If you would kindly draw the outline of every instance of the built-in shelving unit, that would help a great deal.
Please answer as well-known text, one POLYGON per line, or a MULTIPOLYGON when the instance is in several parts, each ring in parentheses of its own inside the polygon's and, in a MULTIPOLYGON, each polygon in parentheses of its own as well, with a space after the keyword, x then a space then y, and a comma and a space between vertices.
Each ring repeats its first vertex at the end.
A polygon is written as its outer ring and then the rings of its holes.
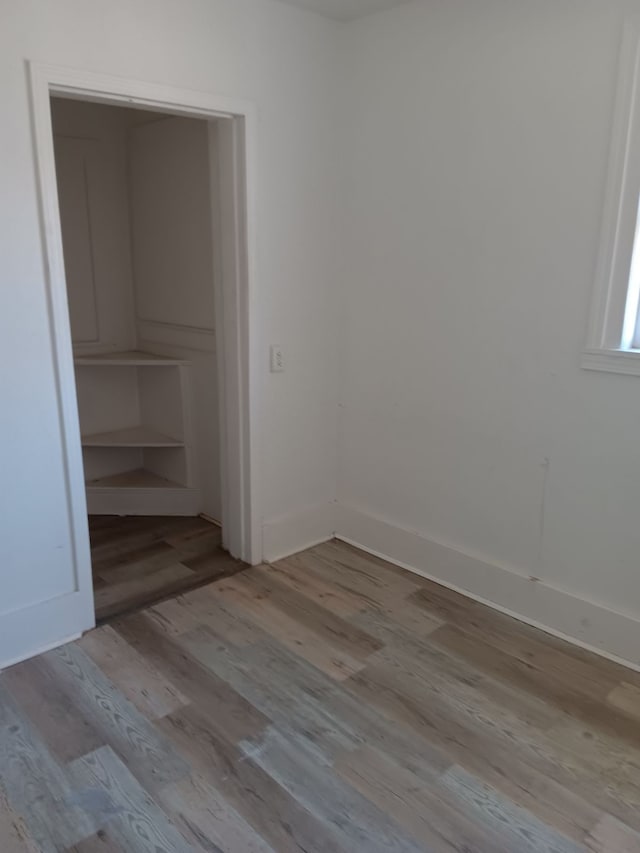
POLYGON ((217 142, 217 127, 199 119, 155 114, 54 97, 51 108, 60 219, 87 503, 90 514, 147 515, 221 515, 220 405, 216 345, 215 279, 219 268, 217 223, 213 213, 209 176, 217 142))
POLYGON ((97 479, 87 483, 88 488, 131 489, 184 489, 185 487, 143 469, 139 469, 97 479))
POLYGON ((188 400, 189 361, 150 352, 132 351, 77 355, 75 361, 88 506, 90 514, 164 514, 189 515, 198 513, 199 494, 193 483, 191 454, 192 442, 188 400))
POLYGON ((75 356, 74 361, 77 366, 120 366, 124 367, 131 366, 137 367, 141 366, 148 367, 179 366, 189 364, 188 360, 182 360, 146 352, 133 350, 124 352, 111 352, 102 354, 75 356))
POLYGON ((113 448, 117 447, 128 448, 155 448, 184 447, 184 442, 165 435, 152 428, 144 426, 137 426, 82 436, 82 447, 113 448))

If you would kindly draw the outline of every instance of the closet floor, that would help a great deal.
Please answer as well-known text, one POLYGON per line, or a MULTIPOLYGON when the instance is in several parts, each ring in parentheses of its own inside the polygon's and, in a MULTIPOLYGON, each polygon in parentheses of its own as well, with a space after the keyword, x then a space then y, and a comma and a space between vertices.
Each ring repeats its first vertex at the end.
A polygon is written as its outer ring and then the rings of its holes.
POLYGON ((96 614, 98 624, 169 597, 242 571, 247 565, 230 557, 221 547, 221 528, 201 518, 112 516, 90 516, 89 521, 96 614))

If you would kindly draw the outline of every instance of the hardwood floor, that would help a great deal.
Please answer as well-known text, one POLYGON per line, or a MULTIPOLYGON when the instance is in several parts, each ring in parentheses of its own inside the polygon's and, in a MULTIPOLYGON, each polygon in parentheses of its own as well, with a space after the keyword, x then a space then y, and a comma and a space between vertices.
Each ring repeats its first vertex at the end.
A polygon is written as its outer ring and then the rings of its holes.
POLYGON ((221 529, 201 518, 89 516, 96 617, 98 624, 166 598, 238 572, 246 568, 245 564, 232 559, 221 547, 221 529))
POLYGON ((640 675, 575 648, 340 543, 330 542, 269 567, 256 568, 115 621, 73 643, 3 672, 0 679, 0 851, 70 851, 77 853, 290 852, 435 853, 575 853, 629 853, 640 850, 640 675))

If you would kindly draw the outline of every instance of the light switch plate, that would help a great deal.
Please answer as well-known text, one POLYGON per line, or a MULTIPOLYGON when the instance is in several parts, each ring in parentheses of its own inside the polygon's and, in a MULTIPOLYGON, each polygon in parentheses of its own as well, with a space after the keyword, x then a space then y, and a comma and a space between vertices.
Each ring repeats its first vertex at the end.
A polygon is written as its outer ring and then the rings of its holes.
POLYGON ((277 373, 284 372, 284 359, 282 347, 279 345, 271 345, 270 350, 270 371, 273 373, 277 373))

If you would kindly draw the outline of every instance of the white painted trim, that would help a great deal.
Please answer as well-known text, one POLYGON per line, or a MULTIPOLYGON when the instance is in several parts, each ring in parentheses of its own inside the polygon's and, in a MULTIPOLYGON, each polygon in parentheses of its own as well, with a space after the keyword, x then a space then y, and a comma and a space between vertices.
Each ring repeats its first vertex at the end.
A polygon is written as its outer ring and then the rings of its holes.
POLYGON ((50 109, 50 93, 105 103, 135 105, 192 117, 229 119, 220 125, 226 126, 229 185, 223 203, 232 208, 233 222, 224 235, 224 250, 230 257, 225 264, 225 274, 217 289, 221 290, 226 312, 217 337, 226 368, 224 408, 228 427, 226 435, 236 437, 232 446, 221 446, 227 472, 227 489, 223 496, 226 544, 233 555, 254 564, 262 558, 260 495, 257 482, 259 442, 260 382, 259 346, 255 339, 259 324, 255 294, 255 181, 254 177, 256 120, 254 105, 248 101, 112 76, 29 62, 36 153, 40 185, 44 240, 48 271, 48 299, 67 480, 67 494, 78 589, 85 596, 87 609, 92 611, 91 570, 84 481, 63 259, 50 109))
POLYGON ((0 661, 0 670, 47 650, 61 645, 95 627, 95 619, 92 589, 79 592, 72 592, 44 602, 34 602, 27 606, 2 615, 2 646, 0 661), (68 630, 72 626, 71 634, 68 630))
POLYGON ((613 350, 597 349, 595 350, 585 350, 582 357, 581 365, 584 369, 598 371, 640 376, 640 350, 613 350))
POLYGON ((95 73, 63 66, 43 64, 29 61, 32 81, 37 80, 41 85, 46 85, 48 89, 72 99, 89 100, 101 103, 146 107, 155 111, 164 111, 171 114, 205 118, 220 117, 232 118, 252 114, 255 109, 253 102, 244 99, 232 98, 215 93, 186 89, 107 74, 95 73))
POLYGON ((335 502, 326 503, 314 506, 264 525, 264 562, 272 563, 316 545, 334 538, 335 526, 335 502))
POLYGON ((221 446, 225 449, 221 457, 221 504, 223 543, 232 554, 253 565, 262 562, 261 492, 259 454, 262 401, 259 297, 255 284, 254 264, 255 252, 248 241, 255 233, 255 182, 252 169, 256 159, 255 144, 255 113, 249 110, 240 121, 217 123, 217 158, 210 161, 220 167, 209 170, 213 197, 220 200, 220 208, 213 207, 214 227, 219 233, 220 261, 215 273, 215 311, 218 325, 224 330, 224 339, 217 345, 218 388, 225 405, 220 407, 220 426, 221 446), (245 151, 245 168, 240 168, 238 156, 245 151), (230 281, 245 283, 244 287, 228 287, 230 281), (243 544, 240 552, 234 549, 235 540, 243 544), (245 369, 245 360, 252 370, 245 369), (241 507, 241 513, 233 510, 241 507))
MULTIPOLYGON (((49 83, 43 71, 35 66, 30 66, 34 137, 40 181, 41 220, 48 272, 47 295, 52 354, 59 413, 71 553, 74 572, 75 595, 67 596, 85 612, 73 613, 73 607, 69 609, 70 620, 67 625, 56 627, 54 618, 48 638, 37 639, 34 632, 34 646, 55 642, 56 630, 61 637, 78 631, 78 617, 85 629, 95 625, 91 561, 79 420, 76 396, 72 343, 64 268, 50 103, 49 83)), ((9 646, 20 645, 20 632, 16 637, 3 618, 3 634, 10 639, 9 646)), ((10 655, 17 660, 21 653, 14 651, 10 655)))
POLYGON ((507 567, 497 565, 426 538, 413 531, 406 530, 354 508, 338 504, 336 537, 377 556, 562 639, 636 670, 640 672, 640 614, 621 613, 525 575, 507 567))
MULTIPOLYGON (((33 651, 29 653, 27 657, 33 657, 41 655, 54 649, 66 645, 79 639, 82 637, 82 632, 77 634, 74 634, 52 643, 48 643, 41 647, 37 648, 33 651)), ((10 667, 20 663, 27 658, 23 656, 22 656, 0 663, 0 674, 10 667)))
POLYGON ((638 356, 630 349, 632 333, 626 328, 635 325, 635 315, 631 324, 627 315, 633 304, 637 304, 637 295, 630 292, 630 275, 638 215, 638 200, 640 189, 640 157, 637 152, 640 141, 640 17, 634 15, 626 19, 621 48, 602 224, 586 346, 582 366, 589 369, 636 374, 640 369, 630 366, 638 356), (624 359, 613 353, 626 352, 630 358, 624 359))

